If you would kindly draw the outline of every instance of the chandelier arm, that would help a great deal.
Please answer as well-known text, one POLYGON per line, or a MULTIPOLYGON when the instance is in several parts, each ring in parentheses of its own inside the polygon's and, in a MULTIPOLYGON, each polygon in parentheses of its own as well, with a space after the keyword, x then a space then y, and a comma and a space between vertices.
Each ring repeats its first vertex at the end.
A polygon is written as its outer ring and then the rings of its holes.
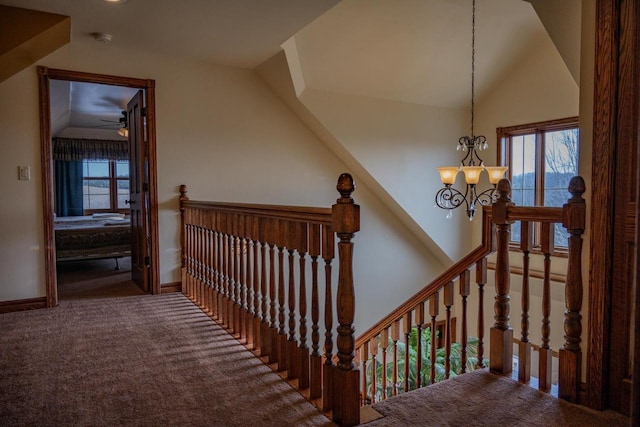
POLYGON ((466 190, 464 194, 450 185, 447 185, 438 191, 435 197, 435 203, 439 208, 448 210, 452 210, 460 207, 463 203, 468 206, 467 193, 466 190))

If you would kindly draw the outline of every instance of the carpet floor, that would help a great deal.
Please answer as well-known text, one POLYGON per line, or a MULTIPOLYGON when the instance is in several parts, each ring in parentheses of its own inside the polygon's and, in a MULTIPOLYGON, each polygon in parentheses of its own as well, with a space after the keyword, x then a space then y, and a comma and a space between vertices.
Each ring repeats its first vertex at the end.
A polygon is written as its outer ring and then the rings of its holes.
MULTIPOLYGON (((120 259, 121 270, 115 270, 115 260, 87 261, 60 264, 58 268, 59 308, 0 314, 0 426, 116 426, 327 426, 334 425, 269 368, 181 294, 146 295, 131 281, 130 260, 120 259)), ((366 427, 409 426, 628 426, 628 418, 612 412, 596 412, 561 401, 517 382, 481 370, 373 404, 361 414, 379 419, 365 423, 366 427)))
POLYGON ((492 374, 485 370, 479 370, 444 381, 431 386, 406 393, 372 405, 374 409, 385 417, 365 424, 366 427, 453 426, 516 426, 520 427, 555 426, 579 427, 594 426, 629 426, 629 419, 612 411, 599 412, 565 402, 508 378, 492 374))
POLYGON ((0 426, 51 426, 64 425, 97 426, 131 425, 136 426, 319 426, 332 425, 326 417, 181 294, 175 293, 158 296, 138 295, 115 298, 74 298, 62 300, 57 308, 0 314, 0 426))

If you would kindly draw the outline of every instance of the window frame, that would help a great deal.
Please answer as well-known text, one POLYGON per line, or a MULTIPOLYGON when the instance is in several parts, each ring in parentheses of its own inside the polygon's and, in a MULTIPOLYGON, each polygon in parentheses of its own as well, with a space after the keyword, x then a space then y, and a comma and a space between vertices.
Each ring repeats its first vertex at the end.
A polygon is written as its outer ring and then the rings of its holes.
MULTIPOLYGON (((498 144, 497 157, 497 165, 509 166, 508 179, 512 182, 511 151, 511 137, 535 134, 535 161, 534 206, 544 206, 545 162, 545 134, 550 132, 574 129, 578 129, 578 142, 577 165, 579 165, 579 148, 580 144, 579 127, 579 116, 560 119, 524 124, 506 127, 498 127, 496 131, 498 144)), ((533 232, 532 253, 541 253, 541 231, 538 223, 533 232)), ((568 254, 568 247, 560 246, 555 246, 554 254, 565 258, 568 254)), ((520 242, 510 241, 510 251, 520 251, 520 242)))
POLYGON ((83 162, 83 170, 84 170, 84 162, 98 161, 103 162, 108 162, 109 166, 109 177, 102 177, 84 176, 84 171, 83 173, 83 187, 86 180, 109 180, 109 196, 110 208, 106 209, 83 209, 84 215, 90 215, 94 213, 113 212, 128 214, 131 209, 125 208, 118 208, 118 181, 131 180, 128 176, 125 178, 118 178, 117 173, 117 162, 126 161, 124 160, 106 159, 102 160, 86 159, 83 162))

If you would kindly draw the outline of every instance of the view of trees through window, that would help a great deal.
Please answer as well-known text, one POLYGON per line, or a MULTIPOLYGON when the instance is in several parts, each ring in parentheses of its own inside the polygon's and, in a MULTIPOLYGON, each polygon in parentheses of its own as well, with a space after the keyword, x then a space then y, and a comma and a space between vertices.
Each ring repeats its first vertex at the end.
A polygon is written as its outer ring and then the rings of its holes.
POLYGON ((128 199, 130 193, 129 188, 129 166, 128 161, 104 160, 83 160, 83 200, 84 210, 92 212, 99 211, 115 211, 129 208, 124 201, 128 199))
MULTIPOLYGON (((578 174, 579 135, 577 117, 558 121, 498 129, 499 139, 502 144, 501 151, 502 157, 501 162, 509 167, 509 172, 512 188, 512 199, 518 206, 546 206, 559 207, 566 203, 570 195, 567 190, 570 179, 578 174)), ((554 242, 556 247, 566 247, 568 235, 560 223, 555 226, 555 237, 554 242)), ((512 241, 520 242, 520 224, 515 222, 512 226, 512 241)), ((538 229, 534 238, 534 244, 539 244, 538 229)))

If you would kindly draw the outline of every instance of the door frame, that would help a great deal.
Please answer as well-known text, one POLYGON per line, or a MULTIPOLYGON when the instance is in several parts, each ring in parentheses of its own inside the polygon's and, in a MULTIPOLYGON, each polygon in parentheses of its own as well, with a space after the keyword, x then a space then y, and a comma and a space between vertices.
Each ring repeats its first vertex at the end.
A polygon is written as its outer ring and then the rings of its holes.
POLYGON ((156 142, 155 80, 123 77, 50 68, 38 65, 39 91, 40 131, 44 236, 46 298, 47 307, 55 307, 58 302, 54 231, 53 170, 50 99, 50 80, 58 80, 94 83, 143 89, 145 94, 148 148, 149 186, 149 223, 150 237, 149 254, 150 258, 149 285, 152 294, 161 294, 161 289, 159 279, 159 259, 158 216, 156 142))

